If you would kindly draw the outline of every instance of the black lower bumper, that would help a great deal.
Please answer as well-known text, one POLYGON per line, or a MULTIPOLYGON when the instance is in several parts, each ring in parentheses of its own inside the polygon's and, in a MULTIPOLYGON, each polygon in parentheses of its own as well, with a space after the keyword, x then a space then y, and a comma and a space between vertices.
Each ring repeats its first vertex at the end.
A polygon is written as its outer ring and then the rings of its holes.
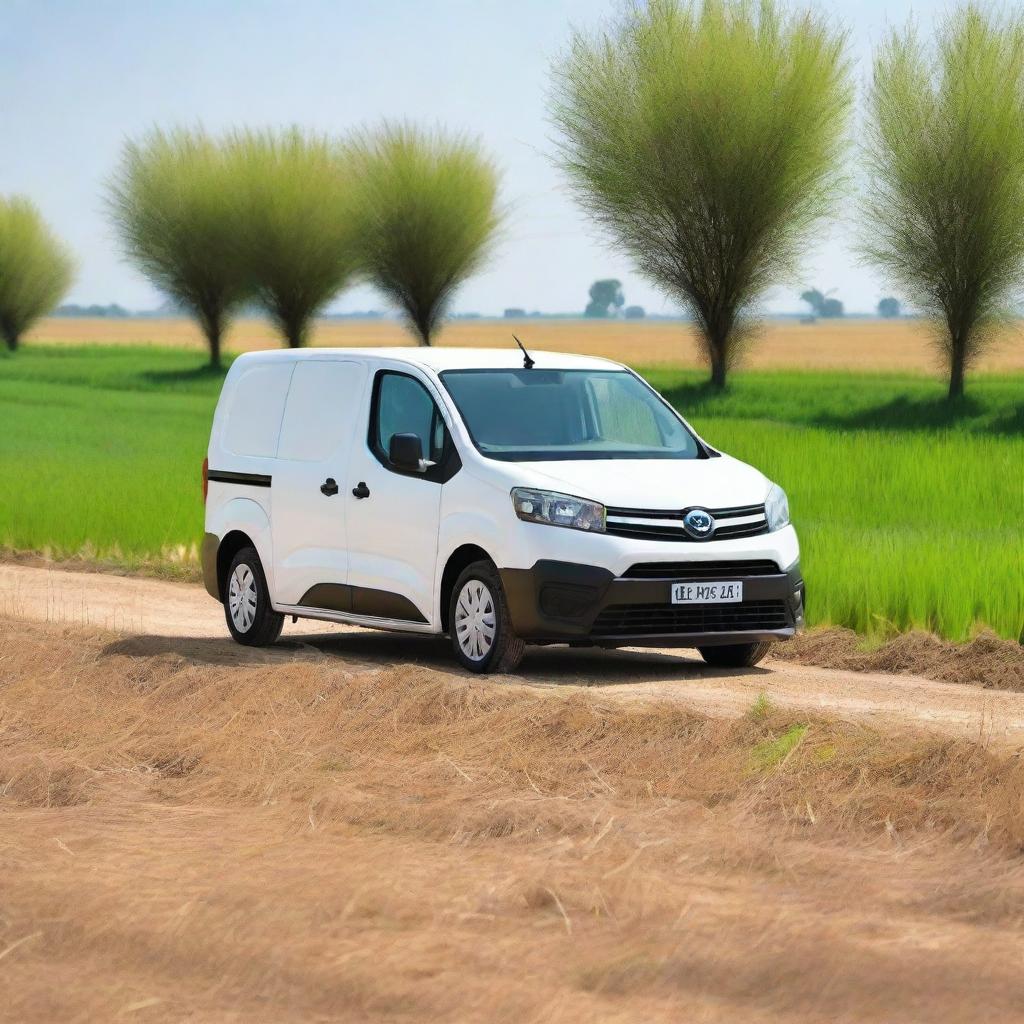
POLYGON ((682 573, 656 578, 617 577, 600 567, 542 559, 529 569, 499 569, 516 634, 529 642, 589 644, 603 646, 707 646, 787 639, 803 626, 805 588, 798 563, 788 569, 745 575, 736 566, 713 578, 724 581, 743 581, 743 601, 725 604, 672 604, 672 584, 690 580, 703 584, 711 581, 706 574, 698 578, 682 573))

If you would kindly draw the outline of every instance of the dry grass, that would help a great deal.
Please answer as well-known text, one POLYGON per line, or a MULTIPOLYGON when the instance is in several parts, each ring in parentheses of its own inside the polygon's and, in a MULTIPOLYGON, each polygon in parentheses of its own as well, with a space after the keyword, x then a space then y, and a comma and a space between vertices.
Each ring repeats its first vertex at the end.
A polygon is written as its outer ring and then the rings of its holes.
POLYGON ((1020 643, 1001 638, 986 630, 966 643, 955 644, 923 631, 913 631, 896 635, 877 647, 865 648, 864 639, 851 630, 842 628, 816 629, 798 637, 785 646, 785 660, 803 664, 862 672, 877 672, 910 674, 940 681, 973 685, 992 689, 1024 692, 1024 648, 1020 643))
POLYGON ((973 743, 911 734, 889 735, 832 720, 784 717, 763 700, 743 720, 713 720, 672 704, 624 706, 588 694, 533 691, 492 681, 453 679, 425 668, 367 669, 304 650, 250 653, 240 665, 226 661, 222 642, 134 638, 22 623, 0 635, 0 868, 5 882, 0 927, 0 968, 7 1010, 16 1020, 181 1020, 508 1020, 876 1021, 1010 1019, 1018 1002, 1024 884, 1016 857, 1024 838, 1021 763, 973 743))
MULTIPOLYGON (((935 373, 941 364, 925 326, 915 321, 850 320, 841 322, 804 325, 794 322, 769 322, 742 363, 753 369, 884 370, 935 373)), ((662 365, 703 366, 692 330, 683 323, 659 321, 613 321, 553 320, 501 321, 453 321, 439 334, 440 345, 499 347, 510 345, 513 331, 531 348, 602 355, 642 367, 662 365)), ((187 319, 94 319, 52 318, 40 322, 26 339, 31 343, 147 343, 201 349, 204 341, 195 325, 187 319)), ((385 346, 414 344, 407 332, 395 321, 320 322, 313 331, 312 344, 326 346, 385 346)), ((282 343, 268 322, 248 318, 237 323, 226 337, 229 352, 278 347, 282 343)), ((1024 371, 1024 350, 1016 331, 1010 331, 978 364, 979 371, 1006 372, 1024 371)))

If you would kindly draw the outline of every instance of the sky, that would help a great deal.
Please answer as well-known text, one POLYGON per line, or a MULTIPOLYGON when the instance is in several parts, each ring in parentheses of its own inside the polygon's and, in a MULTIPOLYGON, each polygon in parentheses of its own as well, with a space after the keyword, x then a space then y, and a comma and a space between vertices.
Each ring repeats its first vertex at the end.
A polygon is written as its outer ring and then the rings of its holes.
MULTIPOLYGON (((551 62, 563 51, 573 27, 596 28, 622 8, 618 0, 100 0, 1 0, 0 10, 0 193, 29 195, 76 254, 80 271, 67 301, 152 309, 163 300, 147 281, 124 262, 105 217, 102 194, 125 140, 158 126, 202 124, 214 131, 240 126, 302 125, 337 135, 387 117, 439 125, 477 135, 499 163, 511 219, 487 269, 465 284, 453 303, 455 311, 499 315, 506 306, 553 312, 583 309, 592 280, 619 277, 628 304, 642 304, 651 313, 673 314, 678 307, 633 270, 628 257, 614 248, 577 208, 553 159, 555 132, 546 114, 551 62)), ((808 254, 797 277, 766 297, 766 312, 798 311, 800 291, 813 285, 842 299, 848 311, 871 311, 888 289, 855 255, 853 203, 847 203, 808 254)), ((945 3, 901 0, 834 1, 816 6, 847 27, 859 92, 868 78, 871 48, 911 15, 925 31, 950 8, 945 3)), ((386 307, 370 287, 349 288, 331 307, 336 312, 386 307)))

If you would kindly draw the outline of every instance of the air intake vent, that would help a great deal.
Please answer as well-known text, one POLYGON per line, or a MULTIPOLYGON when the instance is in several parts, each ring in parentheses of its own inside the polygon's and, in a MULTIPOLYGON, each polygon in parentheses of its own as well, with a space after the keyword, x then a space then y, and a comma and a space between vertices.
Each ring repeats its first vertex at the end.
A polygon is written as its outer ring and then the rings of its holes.
POLYGON ((593 637, 631 637, 733 632, 756 632, 785 629, 788 625, 784 601, 779 600, 747 602, 731 605, 695 605, 677 606, 658 604, 614 605, 603 610, 595 621, 591 630, 593 637))

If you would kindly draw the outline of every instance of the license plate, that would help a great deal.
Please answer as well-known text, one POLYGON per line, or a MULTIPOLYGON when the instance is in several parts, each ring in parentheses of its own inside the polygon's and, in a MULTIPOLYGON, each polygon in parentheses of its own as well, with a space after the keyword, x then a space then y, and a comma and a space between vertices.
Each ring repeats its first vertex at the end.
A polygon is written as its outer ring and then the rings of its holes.
POLYGON ((671 603, 678 604, 735 603, 743 600, 743 581, 725 581, 725 582, 673 583, 671 589, 671 603))

